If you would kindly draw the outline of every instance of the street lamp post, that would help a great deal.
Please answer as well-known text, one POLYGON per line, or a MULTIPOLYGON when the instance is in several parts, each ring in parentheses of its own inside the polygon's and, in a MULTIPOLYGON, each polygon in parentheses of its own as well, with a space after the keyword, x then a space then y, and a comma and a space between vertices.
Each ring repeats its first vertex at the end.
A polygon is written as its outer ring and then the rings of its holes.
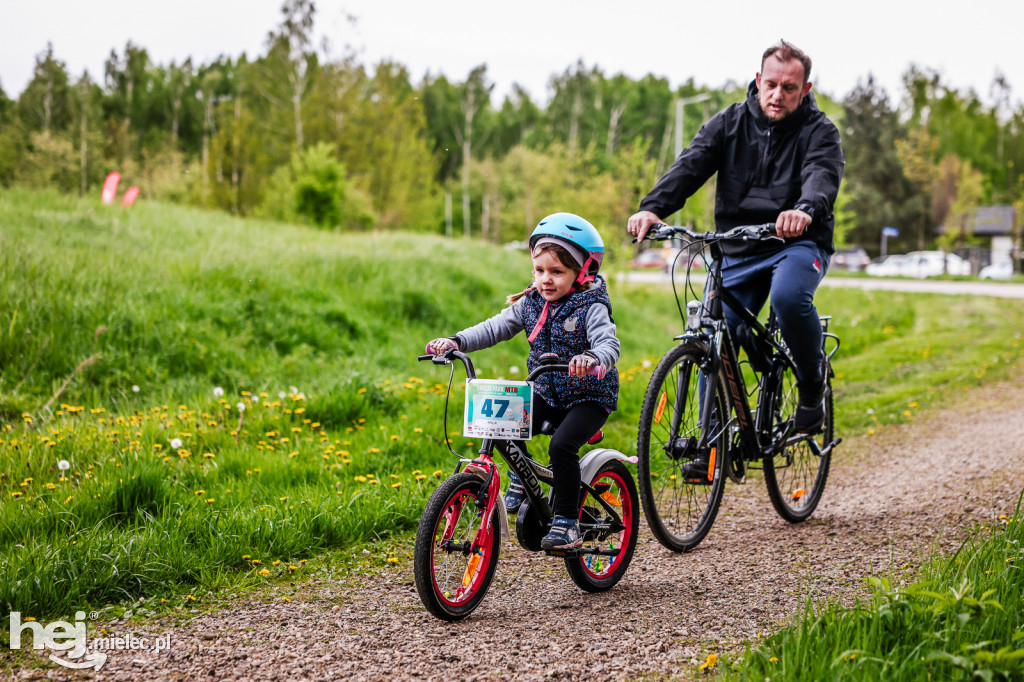
POLYGON ((682 151, 684 145, 683 124, 683 110, 685 105, 706 101, 710 98, 710 94, 706 93, 702 93, 692 97, 676 99, 676 143, 675 152, 677 157, 682 151))
MULTIPOLYGON (((677 158, 682 152, 684 145, 684 135, 683 112, 685 105, 702 102, 710 99, 710 94, 706 93, 702 93, 691 97, 676 99, 676 137, 675 154, 677 158)), ((674 222, 679 224, 679 212, 675 216, 674 222)))

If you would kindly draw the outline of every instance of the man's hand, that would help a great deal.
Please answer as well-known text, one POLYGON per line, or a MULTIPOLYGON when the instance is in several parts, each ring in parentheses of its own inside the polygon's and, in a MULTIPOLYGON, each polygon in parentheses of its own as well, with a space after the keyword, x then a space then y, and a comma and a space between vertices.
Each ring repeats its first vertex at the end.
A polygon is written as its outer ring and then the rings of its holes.
POLYGON ((636 237, 638 241, 642 241, 653 225, 665 222, 660 217, 649 211, 639 211, 629 218, 627 225, 627 232, 636 237))
POLYGON ((785 238, 800 236, 812 221, 812 217, 808 214, 801 210, 793 209, 781 213, 778 217, 776 223, 776 231, 778 236, 785 238))

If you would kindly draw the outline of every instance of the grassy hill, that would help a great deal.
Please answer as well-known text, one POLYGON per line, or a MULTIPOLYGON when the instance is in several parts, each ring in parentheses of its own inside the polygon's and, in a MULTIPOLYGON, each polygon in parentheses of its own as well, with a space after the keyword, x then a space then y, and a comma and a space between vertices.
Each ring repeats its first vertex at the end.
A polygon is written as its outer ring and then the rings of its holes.
MULTIPOLYGON (((0 190, 0 485, 0 603, 32 616, 65 615, 77 608, 142 596, 180 599, 240 581, 259 581, 305 571, 305 561, 329 550, 413 528, 436 481, 455 467, 442 435, 448 370, 414 361, 428 339, 456 331, 500 311, 506 295, 529 282, 528 256, 476 241, 407 234, 338 234, 143 201, 128 210, 46 193, 0 190)), ((826 289, 818 293, 819 310, 834 315, 833 328, 844 340, 836 360, 838 425, 842 434, 871 432, 879 424, 909 419, 932 403, 955 401, 975 384, 1002 378, 1019 362, 1024 305, 1014 301, 826 289)), ((614 260, 606 266, 623 351, 620 408, 608 422, 606 445, 632 452, 642 396, 651 369, 681 327, 670 290, 619 285, 614 260)), ((526 342, 523 337, 476 356, 482 377, 511 376, 513 367, 525 368, 526 342)), ((447 430, 460 432, 461 391, 455 389, 447 430)), ((453 434, 453 448, 468 455, 473 445, 453 434)))

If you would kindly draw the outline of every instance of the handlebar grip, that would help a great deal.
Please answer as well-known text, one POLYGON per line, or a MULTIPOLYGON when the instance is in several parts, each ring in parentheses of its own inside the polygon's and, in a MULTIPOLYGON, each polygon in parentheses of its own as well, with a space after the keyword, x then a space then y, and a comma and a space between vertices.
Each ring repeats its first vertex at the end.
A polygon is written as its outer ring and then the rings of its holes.
POLYGON ((605 377, 607 370, 603 363, 599 363, 588 370, 587 375, 590 376, 594 376, 599 379, 603 379, 605 377))
POLYGON ((419 361, 425 361, 432 360, 435 356, 431 354, 426 354, 428 355, 421 355, 417 357, 418 362, 419 361))

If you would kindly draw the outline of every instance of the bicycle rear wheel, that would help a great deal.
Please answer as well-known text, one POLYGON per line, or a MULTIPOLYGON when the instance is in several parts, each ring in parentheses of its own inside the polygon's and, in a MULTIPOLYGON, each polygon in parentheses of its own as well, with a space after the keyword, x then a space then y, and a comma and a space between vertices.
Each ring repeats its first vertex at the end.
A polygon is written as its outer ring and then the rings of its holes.
MULTIPOLYGON (((583 530, 584 550, 604 552, 604 554, 591 553, 565 558, 566 567, 575 584, 585 591, 592 592, 604 591, 614 586, 624 576, 634 553, 638 535, 640 504, 637 490, 632 475, 621 461, 615 460, 604 463, 589 485, 615 510, 624 528, 616 532, 601 530, 583 530)), ((592 498, 589 490, 582 498, 579 521, 583 524, 595 524, 610 523, 612 519, 604 508, 592 498)))
POLYGON ((458 620, 470 614, 481 602, 492 580, 499 557, 500 537, 498 510, 494 510, 490 525, 491 531, 484 541, 478 543, 483 511, 475 505, 483 481, 476 475, 463 472, 448 478, 435 491, 429 500, 419 523, 414 552, 414 577, 418 593, 425 607, 437 618, 448 621, 458 620))
POLYGON ((701 434, 699 377, 701 363, 708 351, 704 344, 691 340, 674 347, 661 359, 649 382, 640 417, 638 437, 638 483, 647 523, 653 535, 664 547, 678 552, 691 550, 705 538, 715 520, 724 490, 728 452, 726 432, 728 410, 722 384, 714 378, 716 384, 711 422, 714 433, 709 434, 709 446, 703 453, 697 450, 701 434), (690 483, 683 475, 683 466, 700 456, 708 458, 708 479, 690 483))
MULTIPOLYGON (((812 438, 820 453, 832 441, 834 432, 833 398, 831 381, 827 371, 824 397, 825 419, 822 431, 809 438, 798 439, 790 438, 790 443, 773 457, 763 459, 764 477, 769 497, 776 512, 784 519, 792 523, 803 522, 814 512, 823 494, 830 468, 831 452, 817 456, 811 446, 812 438)), ((773 433, 778 434, 794 416, 798 399, 795 373, 791 367, 787 366, 776 381, 772 401, 773 433)))

